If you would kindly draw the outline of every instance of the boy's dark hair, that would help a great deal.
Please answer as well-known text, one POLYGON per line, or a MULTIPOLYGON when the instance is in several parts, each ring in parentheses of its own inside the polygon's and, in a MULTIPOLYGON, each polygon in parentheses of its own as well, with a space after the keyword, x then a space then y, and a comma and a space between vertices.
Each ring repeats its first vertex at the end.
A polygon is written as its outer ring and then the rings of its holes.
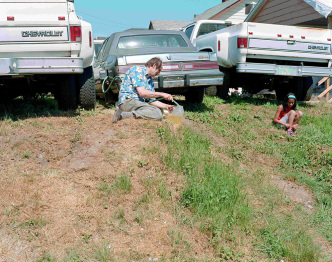
POLYGON ((287 111, 286 110, 288 106, 288 100, 291 99, 289 98, 294 99, 294 105, 292 106, 292 110, 296 110, 297 102, 297 100, 294 94, 293 93, 289 93, 285 96, 282 106, 283 104, 283 111, 287 111))
POLYGON ((156 65, 157 69, 161 69, 162 67, 162 60, 160 58, 156 57, 155 57, 151 59, 146 62, 145 66, 148 67, 153 67, 153 65, 156 65))

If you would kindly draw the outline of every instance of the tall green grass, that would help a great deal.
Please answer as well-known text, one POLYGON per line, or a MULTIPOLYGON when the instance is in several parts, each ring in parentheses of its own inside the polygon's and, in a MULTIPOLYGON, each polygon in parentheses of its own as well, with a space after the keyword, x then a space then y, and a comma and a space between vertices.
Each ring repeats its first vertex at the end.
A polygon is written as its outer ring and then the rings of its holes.
POLYGON ((212 242, 217 248, 224 237, 231 234, 234 230, 245 232, 248 227, 251 216, 251 210, 248 205, 245 192, 241 189, 243 186, 240 178, 232 169, 221 162, 212 155, 211 151, 212 143, 202 135, 196 133, 188 128, 183 129, 180 133, 172 133, 168 128, 160 127, 157 132, 164 147, 161 151, 161 155, 164 163, 169 168, 185 175, 186 179, 186 184, 181 196, 181 203, 186 207, 192 210, 197 216, 205 221, 208 219, 208 225, 204 228, 214 236, 212 242))
MULTIPOLYGON (((272 214, 287 204, 271 190, 266 191, 261 195, 263 203, 268 206, 273 206, 273 210, 261 208, 252 210, 258 220, 265 221, 254 231, 257 235, 257 249, 275 259, 285 259, 291 261, 318 261, 320 257, 320 252, 313 239, 306 231, 311 226, 315 227, 317 231, 321 231, 331 242, 332 236, 332 207, 331 169, 332 165, 331 156, 332 134, 332 114, 329 106, 319 105, 300 104, 299 109, 304 112, 296 138, 288 136, 285 131, 275 128, 271 122, 279 102, 270 100, 251 98, 232 98, 226 101, 215 103, 216 98, 206 97, 200 111, 197 106, 186 105, 186 114, 189 119, 207 125, 217 136, 221 136, 226 145, 223 151, 228 152, 229 157, 235 162, 239 161, 247 165, 253 151, 257 155, 266 156, 267 166, 270 158, 281 162, 277 166, 266 170, 262 168, 262 172, 277 172, 284 176, 305 184, 311 189, 317 200, 316 206, 317 210, 314 214, 292 213, 279 215, 278 219, 285 223, 279 224, 272 214), (277 197, 278 201, 272 199, 277 197)), ((247 185, 259 195, 259 191, 264 191, 263 185, 257 185, 253 187, 255 170, 260 169, 259 165, 250 164, 256 168, 243 170, 247 178, 247 185)))

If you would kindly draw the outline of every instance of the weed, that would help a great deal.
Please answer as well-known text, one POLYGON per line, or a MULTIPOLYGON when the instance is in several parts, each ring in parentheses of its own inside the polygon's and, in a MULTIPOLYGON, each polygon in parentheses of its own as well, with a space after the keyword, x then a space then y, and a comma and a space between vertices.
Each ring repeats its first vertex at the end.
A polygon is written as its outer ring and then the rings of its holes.
POLYGON ((139 167, 143 167, 148 165, 148 163, 140 160, 140 162, 139 160, 137 166, 139 167))
POLYGON ((37 259, 37 262, 56 262, 56 260, 53 256, 48 253, 44 253, 41 257, 37 259))
POLYGON ((40 228, 46 225, 47 223, 47 221, 42 217, 38 219, 33 219, 33 218, 27 221, 20 224, 20 227, 27 229, 27 228, 30 229, 35 229, 40 228))
POLYGON ((75 131, 72 137, 69 141, 72 143, 75 143, 81 140, 82 138, 82 136, 80 132, 79 131, 75 131))
POLYGON ((127 175, 121 175, 120 177, 116 178, 115 182, 111 185, 110 185, 104 181, 101 182, 101 184, 98 189, 99 189, 99 191, 103 192, 108 196, 111 194, 116 192, 125 194, 130 192, 132 187, 131 180, 129 176, 127 175))
POLYGON ((31 152, 23 152, 22 154, 22 158, 27 159, 29 159, 31 155, 31 152))
POLYGON ((114 261, 114 259, 110 251, 110 249, 107 244, 104 244, 104 245, 97 247, 99 246, 95 246, 94 249, 94 253, 93 257, 99 262, 105 262, 114 261))
POLYGON ((90 239, 92 238, 92 234, 84 234, 82 237, 84 243, 89 243, 90 239))
POLYGON ((160 198, 165 201, 170 199, 171 197, 171 191, 168 190, 167 187, 166 183, 162 181, 161 181, 158 186, 157 193, 160 198))
POLYGON ((145 255, 135 250, 131 249, 130 248, 129 254, 130 260, 133 261, 138 261, 146 257, 145 255))
POLYGON ((66 257, 63 260, 63 262, 81 262, 86 261, 82 259, 79 253, 76 249, 72 248, 68 250, 67 253, 66 257))

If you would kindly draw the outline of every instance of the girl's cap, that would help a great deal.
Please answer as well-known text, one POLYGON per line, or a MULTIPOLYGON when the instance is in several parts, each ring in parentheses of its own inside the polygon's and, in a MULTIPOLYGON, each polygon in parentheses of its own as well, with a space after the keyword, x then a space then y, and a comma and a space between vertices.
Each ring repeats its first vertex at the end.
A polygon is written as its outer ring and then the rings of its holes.
POLYGON ((292 98, 295 99, 297 98, 293 95, 289 95, 288 98, 292 98))

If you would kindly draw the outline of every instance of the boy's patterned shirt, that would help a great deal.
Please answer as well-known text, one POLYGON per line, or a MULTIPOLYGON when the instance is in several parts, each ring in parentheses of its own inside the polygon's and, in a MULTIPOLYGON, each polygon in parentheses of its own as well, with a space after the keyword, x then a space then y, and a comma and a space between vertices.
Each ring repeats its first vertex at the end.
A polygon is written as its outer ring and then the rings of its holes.
POLYGON ((145 67, 134 66, 127 71, 123 79, 119 93, 119 105, 123 103, 124 103, 127 98, 133 98, 143 102, 148 102, 153 101, 156 99, 154 98, 146 98, 140 97, 137 91, 136 87, 143 87, 148 90, 154 92, 155 90, 153 81, 151 77, 148 77, 148 72, 146 67, 144 66, 145 67))

